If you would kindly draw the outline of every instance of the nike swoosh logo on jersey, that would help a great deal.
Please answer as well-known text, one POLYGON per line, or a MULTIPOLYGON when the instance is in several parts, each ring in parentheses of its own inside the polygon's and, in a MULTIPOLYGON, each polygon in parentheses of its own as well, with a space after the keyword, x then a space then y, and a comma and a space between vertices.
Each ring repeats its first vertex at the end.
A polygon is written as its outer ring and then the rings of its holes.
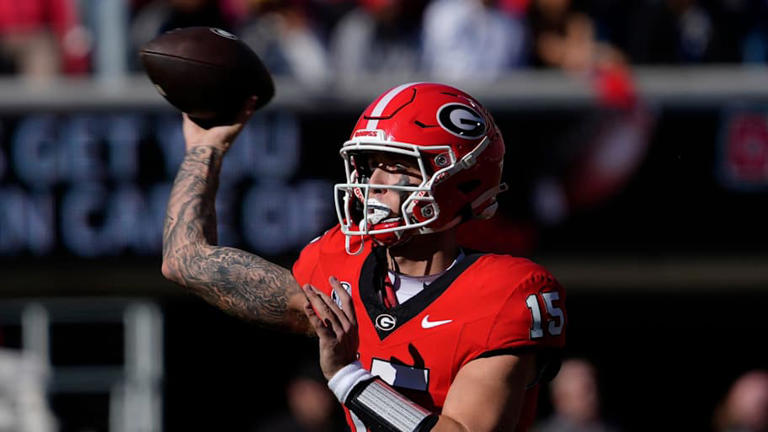
POLYGON ((452 320, 433 321, 429 321, 429 315, 426 315, 423 319, 421 323, 422 327, 426 329, 431 328, 450 323, 452 320))

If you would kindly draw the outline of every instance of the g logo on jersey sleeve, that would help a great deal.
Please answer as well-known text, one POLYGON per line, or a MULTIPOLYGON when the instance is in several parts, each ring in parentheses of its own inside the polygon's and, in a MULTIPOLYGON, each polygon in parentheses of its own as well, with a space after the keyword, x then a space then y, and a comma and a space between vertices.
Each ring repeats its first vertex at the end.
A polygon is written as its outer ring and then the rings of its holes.
POLYGON ((441 127, 450 133, 458 137, 466 139, 475 139, 481 137, 486 131, 486 125, 484 120, 480 114, 475 110, 467 105, 456 103, 449 103, 440 107, 437 112, 437 121, 441 127))
MULTIPOLYGON (((341 300, 337 295, 335 291, 336 290, 331 290, 331 297, 334 302, 339 308, 343 309, 342 305, 341 300)), ((345 281, 341 281, 339 282, 343 289, 351 296, 351 284, 345 281)))

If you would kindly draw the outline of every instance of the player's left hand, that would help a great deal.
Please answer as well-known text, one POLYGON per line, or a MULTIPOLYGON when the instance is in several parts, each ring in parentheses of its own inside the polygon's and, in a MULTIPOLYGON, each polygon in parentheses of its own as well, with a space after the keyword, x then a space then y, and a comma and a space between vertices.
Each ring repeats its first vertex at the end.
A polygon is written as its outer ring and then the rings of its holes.
POLYGON ((330 379, 340 369, 357 359, 357 353, 359 344, 357 323, 352 301, 350 296, 335 277, 330 277, 329 281, 337 297, 341 302, 341 308, 330 298, 324 293, 318 291, 309 284, 302 286, 307 300, 304 311, 319 338, 320 366, 326 379, 330 379))

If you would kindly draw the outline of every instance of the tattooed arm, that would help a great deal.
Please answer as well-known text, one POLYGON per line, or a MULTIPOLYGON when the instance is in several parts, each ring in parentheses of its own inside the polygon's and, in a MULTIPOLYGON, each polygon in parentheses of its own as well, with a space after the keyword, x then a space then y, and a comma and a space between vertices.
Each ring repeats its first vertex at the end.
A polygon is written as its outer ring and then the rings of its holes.
POLYGON ((303 310, 305 299, 290 271, 253 254, 234 248, 217 246, 215 199, 223 157, 252 113, 250 102, 236 124, 205 129, 198 127, 185 113, 183 126, 186 145, 186 154, 177 174, 171 193, 164 224, 162 273, 165 277, 190 289, 210 303, 233 315, 261 324, 301 332, 310 331, 303 310))

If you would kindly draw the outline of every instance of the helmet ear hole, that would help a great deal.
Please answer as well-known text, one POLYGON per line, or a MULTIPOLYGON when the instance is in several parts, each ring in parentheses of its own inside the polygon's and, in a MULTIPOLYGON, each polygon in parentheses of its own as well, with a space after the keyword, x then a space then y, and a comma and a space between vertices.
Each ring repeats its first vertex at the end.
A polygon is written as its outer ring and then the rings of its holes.
POLYGON ((481 180, 476 179, 458 184, 457 187, 463 194, 469 194, 481 184, 481 180))

